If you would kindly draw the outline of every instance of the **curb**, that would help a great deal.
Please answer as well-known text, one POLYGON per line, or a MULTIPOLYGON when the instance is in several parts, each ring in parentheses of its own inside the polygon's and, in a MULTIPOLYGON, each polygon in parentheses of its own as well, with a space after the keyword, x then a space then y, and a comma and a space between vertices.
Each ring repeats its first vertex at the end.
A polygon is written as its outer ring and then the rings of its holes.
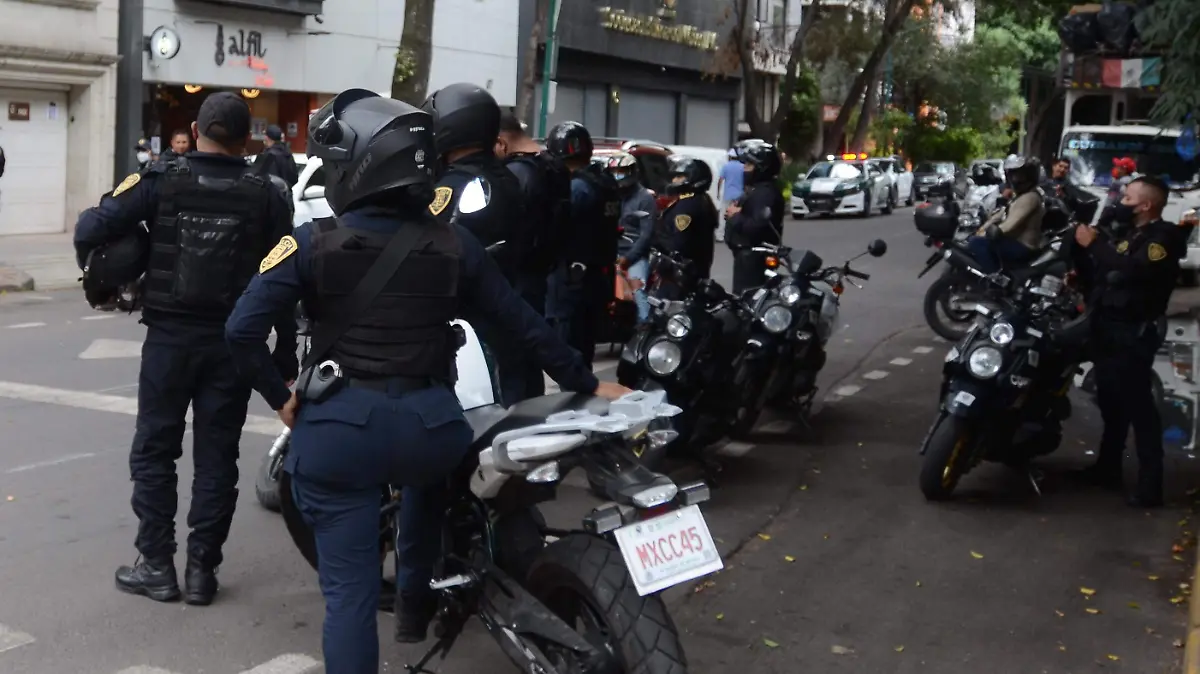
MULTIPOLYGON (((1200 600, 1192 593, 1189 603, 1189 612, 1188 627, 1185 640, 1184 663, 1183 674, 1200 674, 1200 600)), ((1200 547, 1197 551, 1197 561, 1193 571, 1193 579, 1200 577, 1200 547)))

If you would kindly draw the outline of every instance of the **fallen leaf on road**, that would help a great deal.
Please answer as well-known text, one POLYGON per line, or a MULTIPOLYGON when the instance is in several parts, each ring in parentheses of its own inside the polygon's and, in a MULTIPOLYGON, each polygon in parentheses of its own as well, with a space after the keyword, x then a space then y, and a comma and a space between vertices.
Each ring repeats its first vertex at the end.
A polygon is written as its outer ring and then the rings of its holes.
POLYGON ((1065 617, 1065 614, 1060 610, 1055 610, 1055 614, 1059 617, 1065 617))
POLYGON ((725 614, 721 613, 717 613, 715 617, 717 621, 723 620, 725 614))
POLYGON ((802 491, 806 491, 808 488, 808 486, 806 485, 801 485, 799 489, 802 491))
POLYGON ((1183 546, 1182 546, 1178 544, 1174 544, 1172 547, 1172 552, 1175 553, 1182 553, 1184 550, 1183 546))
POLYGON ((788 555, 784 557, 785 561, 789 562, 794 562, 795 560, 796 559, 792 556, 788 555))
POLYGON ((1109 654, 1106 656, 1109 660, 1114 661, 1118 661, 1120 660, 1119 656, 1111 654, 1109 654))
POLYGON ((830 648, 832 653, 838 655, 845 655, 854 653, 853 649, 839 645, 834 645, 830 648))
POLYGON ((916 581, 915 586, 917 587, 921 587, 922 585, 923 584, 919 581, 916 581))
POLYGON ((1176 561, 1181 562, 1185 562, 1184 558, 1179 555, 1173 555, 1174 556, 1172 558, 1176 561))
POLYGON ((863 445, 863 443, 862 442, 858 442, 857 445, 858 447, 862 447, 863 445))
POLYGON ((1096 615, 1101 613, 1101 610, 1094 608, 1089 608, 1085 609, 1087 613, 1091 614, 1096 615))
POLYGON ((899 653, 903 652, 905 647, 902 645, 898 645, 894 650, 898 653, 899 653))
POLYGON ((1084 587, 1080 587, 1080 592, 1087 596, 1091 596, 1095 595, 1096 591, 1095 589, 1084 587))
POLYGON ((1184 646, 1184 641, 1181 639, 1176 638, 1172 643, 1172 645, 1176 648, 1183 648, 1184 646))
POLYGON ((694 593, 699 593, 706 589, 710 588, 715 586, 715 582, 710 580, 711 581, 706 581, 697 585, 694 590, 694 593))
POLYGON ((757 537, 764 541, 770 541, 772 537, 768 534, 760 533, 756 535, 759 536, 757 537))
POLYGON ((824 540, 828 540, 830 538, 829 534, 824 534, 823 537, 824 540))
POLYGON ((1141 563, 1136 561, 1132 563, 1132 566, 1136 568, 1141 567, 1141 563))
POLYGON ((1057 648, 1059 649, 1057 650, 1064 652, 1067 650, 1065 646, 1060 644, 1057 648))
POLYGON ((1170 602, 1177 605, 1181 603, 1185 600, 1185 598, 1181 596, 1171 597, 1170 602))
POLYGON ((770 639, 764 638, 763 642, 766 647, 773 649, 779 647, 778 643, 770 639))
POLYGON ((1186 526, 1188 522, 1188 518, 1184 518, 1177 523, 1181 527, 1186 526))
POLYGON ((1135 610, 1139 610, 1140 608, 1139 604, 1135 602, 1128 602, 1128 607, 1135 610))
POLYGON ((815 474, 821 474, 821 470, 815 468, 811 471, 815 474))
POLYGON ((976 559, 983 559, 984 555, 974 551, 970 551, 971 556, 976 559))
POLYGON ((1151 581, 1155 581, 1159 580, 1159 575, 1150 575, 1146 577, 1151 581))
POLYGON ((10 495, 6 497, 6 500, 10 502, 15 500, 15 496, 10 495))

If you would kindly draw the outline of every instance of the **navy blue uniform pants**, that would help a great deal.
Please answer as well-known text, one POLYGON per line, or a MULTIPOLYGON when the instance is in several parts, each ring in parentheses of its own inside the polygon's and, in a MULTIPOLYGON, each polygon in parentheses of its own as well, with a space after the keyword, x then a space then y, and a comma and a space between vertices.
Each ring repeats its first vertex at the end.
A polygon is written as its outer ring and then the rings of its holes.
POLYGON ((1121 473, 1122 461, 1129 430, 1133 428, 1139 465, 1138 494, 1149 499, 1161 498, 1164 456, 1161 418, 1154 396, 1152 381, 1153 362, 1162 339, 1152 324, 1124 324, 1111 322, 1097 323, 1094 362, 1098 404, 1104 424, 1097 465, 1102 471, 1117 475, 1121 473))
POLYGON ((979 236, 974 236, 967 240, 965 247, 978 264, 980 271, 990 274, 998 272, 1003 268, 1011 268, 1020 266, 1029 261, 1035 255, 1033 251, 1014 239, 1001 237, 992 240, 979 236))
POLYGON ((448 476, 463 460, 473 435, 454 393, 445 385, 414 391, 397 390, 387 393, 352 388, 344 389, 323 403, 301 405, 284 468, 293 476, 293 494, 301 514, 314 531, 319 559, 317 575, 327 607, 322 631, 326 674, 378 674, 379 658, 376 616, 380 587, 379 513, 384 482, 403 486, 402 506, 398 520, 399 560, 397 587, 403 594, 426 593, 438 555, 448 476))
POLYGON ((550 277, 547 301, 547 317, 551 325, 565 342, 580 353, 586 365, 590 368, 594 361, 597 334, 607 301, 613 296, 614 284, 609 277, 597 269, 589 268, 580 280, 568 280, 565 271, 560 269, 550 277))
POLYGON ((152 327, 142 348, 136 429, 129 460, 133 484, 132 508, 139 521, 135 546, 145 558, 171 557, 176 551, 175 522, 178 501, 176 460, 180 460, 189 404, 193 411, 193 464, 192 502, 186 522, 191 530, 187 545, 188 555, 213 568, 223 560, 221 549, 229 534, 237 498, 239 443, 247 412, 251 388, 240 378, 223 339, 187 344, 159 341, 152 327))

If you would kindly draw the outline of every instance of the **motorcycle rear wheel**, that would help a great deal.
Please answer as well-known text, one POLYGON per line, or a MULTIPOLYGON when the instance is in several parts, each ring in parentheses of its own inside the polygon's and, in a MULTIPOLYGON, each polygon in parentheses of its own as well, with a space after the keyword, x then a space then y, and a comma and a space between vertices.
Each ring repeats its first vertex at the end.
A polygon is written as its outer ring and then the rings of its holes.
POLYGON ((959 481, 969 470, 972 446, 975 439, 975 429, 967 422, 956 417, 943 415, 929 439, 923 459, 919 477, 919 485, 926 499, 932 501, 941 501, 950 499, 959 481))
POLYGON ((630 674, 687 674, 687 663, 676 627, 659 595, 639 596, 618 548, 607 540, 583 534, 572 534, 547 546, 531 567, 527 587, 533 595, 558 617, 582 632, 589 642, 608 649, 619 672, 630 674))
POLYGON ((954 294, 957 286, 961 285, 961 280, 949 275, 944 275, 933 282, 929 287, 924 298, 923 308, 926 321, 936 334, 952 342, 956 342, 962 339, 970 329, 974 318, 974 312, 954 311, 950 306, 950 301, 954 294), (947 315, 945 321, 938 311, 940 307, 947 315))

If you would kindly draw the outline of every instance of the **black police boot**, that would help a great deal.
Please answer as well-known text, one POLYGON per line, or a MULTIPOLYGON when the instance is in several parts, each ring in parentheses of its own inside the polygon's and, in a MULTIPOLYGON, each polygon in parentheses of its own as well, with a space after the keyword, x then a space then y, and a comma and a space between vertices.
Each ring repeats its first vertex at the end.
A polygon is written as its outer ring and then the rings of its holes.
POLYGON ((169 556, 162 558, 141 558, 132 566, 120 566, 115 573, 116 586, 119 590, 132 594, 146 596, 156 601, 165 602, 175 601, 180 597, 180 591, 177 580, 177 574, 173 561, 169 556))
POLYGON ((206 606, 211 604, 220 587, 216 577, 216 568, 204 564, 198 560, 189 558, 185 573, 185 602, 190 605, 206 606))
POLYGON ((1128 499, 1129 506, 1137 508, 1158 508, 1164 506, 1163 491, 1163 472, 1161 466, 1142 466, 1139 470, 1137 485, 1134 492, 1128 499))
POLYGON ((437 611, 437 596, 431 593, 424 593, 416 594, 402 591, 396 594, 395 627, 395 642, 413 644, 422 642, 426 639, 429 625, 437 611))

